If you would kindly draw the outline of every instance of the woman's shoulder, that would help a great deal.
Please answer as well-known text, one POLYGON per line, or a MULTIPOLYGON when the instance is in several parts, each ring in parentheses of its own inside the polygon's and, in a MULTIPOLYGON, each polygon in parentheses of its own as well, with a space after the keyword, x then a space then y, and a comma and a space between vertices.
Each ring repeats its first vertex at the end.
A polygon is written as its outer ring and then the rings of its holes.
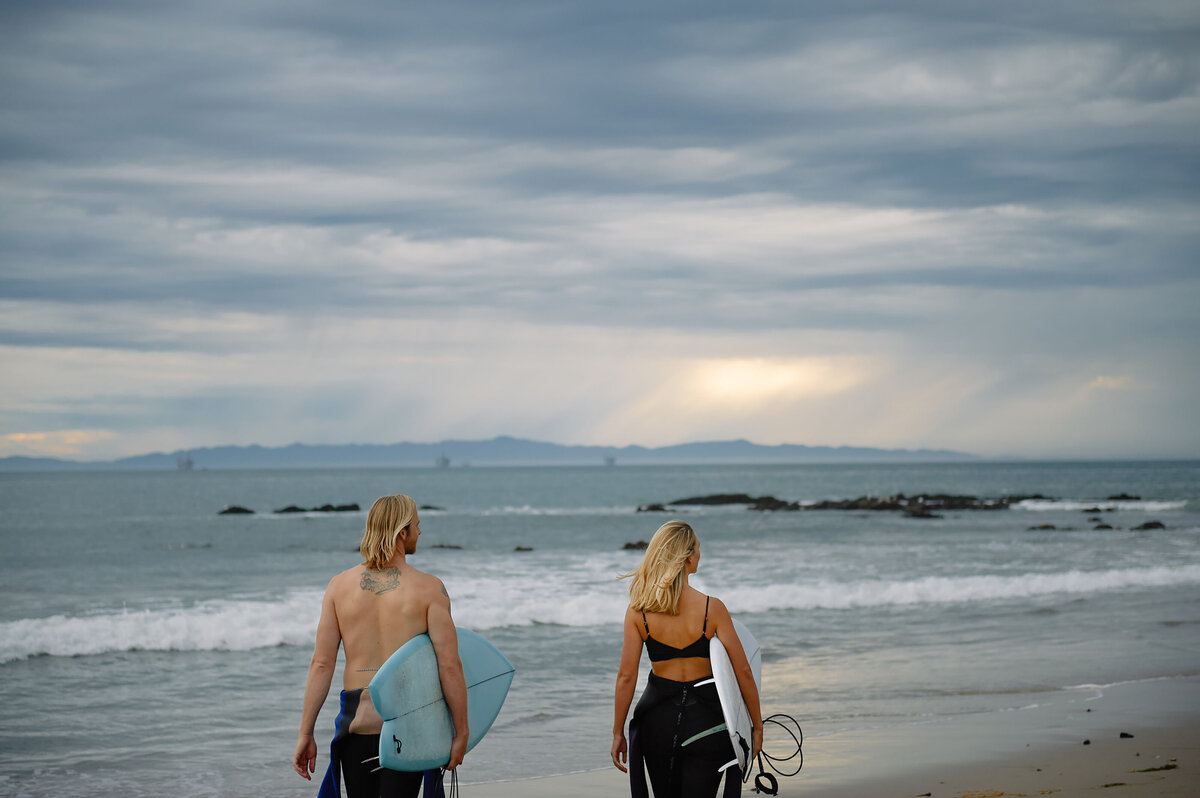
POLYGON ((728 617, 729 614, 725 604, 720 598, 714 595, 706 595, 705 598, 707 602, 709 617, 720 616, 728 617))

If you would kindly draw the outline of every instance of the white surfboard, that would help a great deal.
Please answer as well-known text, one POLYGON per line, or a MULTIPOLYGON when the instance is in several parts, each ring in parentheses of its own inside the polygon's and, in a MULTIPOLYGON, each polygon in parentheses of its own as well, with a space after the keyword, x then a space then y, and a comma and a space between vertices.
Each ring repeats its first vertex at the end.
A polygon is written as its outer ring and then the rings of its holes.
MULTIPOLYGON (((721 771, 737 763, 745 776, 748 771, 752 749, 752 720, 741 693, 728 653, 717 635, 710 641, 710 660, 723 714, 731 741, 737 758, 724 766, 721 771)), ((756 685, 761 690, 761 651, 757 640, 739 620, 733 618, 733 625, 751 667, 756 685)))
MULTIPOLYGON (((422 771, 444 766, 448 761, 455 728, 442 693, 435 652, 429 636, 423 633, 406 642, 388 659, 371 680, 369 690, 373 704, 384 721, 380 736, 380 765, 393 770, 422 771)), ((514 667, 498 649, 478 633, 457 627, 458 646, 467 688, 469 736, 468 751, 472 749, 487 732, 499 713, 514 675, 514 667)))

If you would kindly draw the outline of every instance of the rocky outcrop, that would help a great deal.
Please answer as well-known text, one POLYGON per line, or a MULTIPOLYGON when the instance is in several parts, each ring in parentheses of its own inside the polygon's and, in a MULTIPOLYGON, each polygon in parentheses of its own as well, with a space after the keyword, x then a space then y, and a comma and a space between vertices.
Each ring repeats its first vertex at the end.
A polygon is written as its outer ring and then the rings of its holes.
POLYGON ((734 494, 717 494, 691 497, 672 501, 667 503, 670 506, 707 505, 751 504, 757 501, 755 498, 743 493, 734 494))
POLYGON ((1113 501, 1140 501, 1142 497, 1126 494, 1125 492, 1117 495, 1108 496, 1106 500, 1113 501))
POLYGON ((638 506, 638 512, 667 512, 669 507, 742 504, 755 511, 837 510, 844 511, 887 511, 902 512, 913 518, 936 518, 938 512, 1002 510, 1026 500, 1044 500, 1049 498, 1039 494, 984 498, 968 495, 932 494, 877 496, 866 495, 851 499, 827 500, 805 505, 771 496, 754 497, 744 493, 723 493, 676 499, 665 504, 653 503, 638 506))
POLYGON ((640 540, 635 542, 626 542, 621 549, 625 550, 645 550, 648 545, 648 541, 640 540))
POLYGON ((289 514, 313 512, 333 513, 334 512, 357 512, 361 509, 359 505, 355 503, 339 505, 327 504, 309 509, 304 508, 294 505, 290 505, 273 511, 277 514, 289 514))
MULTIPOLYGON (((746 504, 750 510, 765 511, 793 511, 801 509, 801 505, 797 502, 791 502, 768 496, 753 497, 744 493, 733 493, 729 494, 718 494, 690 497, 676 500, 666 503, 669 507, 684 506, 706 506, 740 504, 746 504)), ((647 510, 638 509, 642 511, 649 511, 661 508, 664 512, 666 507, 660 504, 643 505, 647 510)))
POLYGON ((772 496, 765 496, 755 499, 748 509, 758 511, 796 511, 801 509, 801 505, 797 502, 790 502, 778 499, 772 496))
POLYGON ((239 506, 231 505, 220 511, 218 514, 223 515, 250 514, 254 514, 254 510, 239 506))
POLYGON ((915 512, 997 510, 1007 509, 1013 505, 1026 500, 1048 498, 1040 494, 991 498, 981 498, 969 495, 935 494, 920 494, 911 496, 897 494, 890 496, 861 496, 854 499, 825 501, 803 506, 809 510, 899 511, 907 512, 912 507, 915 512))
POLYGON ((1165 525, 1161 522, 1156 520, 1152 520, 1131 528, 1135 531, 1160 530, 1165 529, 1165 525))

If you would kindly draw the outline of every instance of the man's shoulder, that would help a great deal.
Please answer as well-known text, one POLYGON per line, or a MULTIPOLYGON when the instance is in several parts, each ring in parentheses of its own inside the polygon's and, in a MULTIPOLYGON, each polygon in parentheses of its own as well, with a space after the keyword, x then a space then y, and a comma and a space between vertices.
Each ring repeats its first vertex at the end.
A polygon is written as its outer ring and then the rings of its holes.
POLYGON ((358 564, 334 575, 331 579, 328 585, 328 590, 333 591, 342 590, 348 585, 357 585, 366 569, 365 563, 358 564))
POLYGON ((441 579, 433 574, 428 573, 409 565, 407 569, 414 581, 418 582, 422 588, 437 590, 442 591, 444 587, 441 579))

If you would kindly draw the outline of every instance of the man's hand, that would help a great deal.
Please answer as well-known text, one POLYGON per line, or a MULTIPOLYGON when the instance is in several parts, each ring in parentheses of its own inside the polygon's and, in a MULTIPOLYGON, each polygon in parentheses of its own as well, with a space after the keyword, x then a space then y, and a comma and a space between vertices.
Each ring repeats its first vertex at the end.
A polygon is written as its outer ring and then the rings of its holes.
POLYGON ((468 741, 468 734, 465 733, 460 735, 455 736, 452 742, 450 757, 449 761, 446 767, 447 770, 454 770, 463 760, 467 751, 468 741))
POLYGON ((300 734, 293 760, 294 770, 301 776, 311 781, 311 775, 315 770, 316 765, 317 747, 313 734, 300 734))

